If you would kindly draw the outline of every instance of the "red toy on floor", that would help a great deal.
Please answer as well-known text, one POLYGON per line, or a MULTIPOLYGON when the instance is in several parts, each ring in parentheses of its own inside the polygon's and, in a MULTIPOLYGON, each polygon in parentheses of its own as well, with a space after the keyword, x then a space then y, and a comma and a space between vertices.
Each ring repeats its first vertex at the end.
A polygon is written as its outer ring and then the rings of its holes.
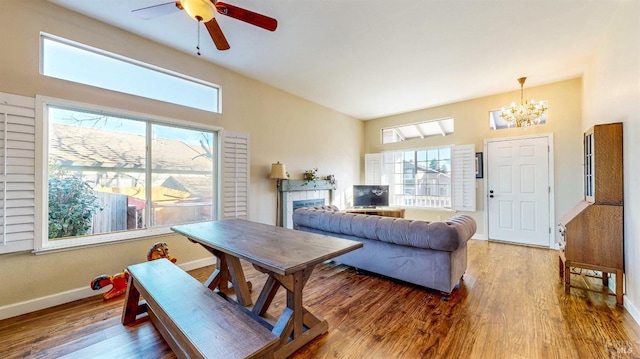
POLYGON ((115 297, 125 293, 127 288, 127 284, 129 276, 129 273, 125 271, 121 272, 112 276, 104 275, 100 275, 95 278, 91 281, 91 288, 94 290, 98 290, 103 288, 110 284, 114 286, 107 292, 103 294, 104 300, 108 300, 115 297))
MULTIPOLYGON (((91 281, 90 285, 93 290, 98 290, 104 288, 109 285, 113 287, 103 295, 104 300, 108 300, 123 294, 126 292, 129 275, 129 273, 125 270, 120 273, 115 274, 111 276, 104 274, 98 276, 91 281)), ((169 250, 167 244, 164 242, 156 242, 150 249, 147 254, 147 260, 149 261, 161 258, 166 258, 173 263, 176 263, 177 259, 169 255, 169 250)))

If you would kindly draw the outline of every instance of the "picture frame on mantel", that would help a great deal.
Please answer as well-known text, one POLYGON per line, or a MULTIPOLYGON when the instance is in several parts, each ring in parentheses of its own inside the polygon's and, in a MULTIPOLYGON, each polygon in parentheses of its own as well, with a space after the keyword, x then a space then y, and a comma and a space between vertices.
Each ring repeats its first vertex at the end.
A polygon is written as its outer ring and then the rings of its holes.
POLYGON ((475 157, 476 178, 483 178, 483 153, 481 152, 476 152, 475 157))

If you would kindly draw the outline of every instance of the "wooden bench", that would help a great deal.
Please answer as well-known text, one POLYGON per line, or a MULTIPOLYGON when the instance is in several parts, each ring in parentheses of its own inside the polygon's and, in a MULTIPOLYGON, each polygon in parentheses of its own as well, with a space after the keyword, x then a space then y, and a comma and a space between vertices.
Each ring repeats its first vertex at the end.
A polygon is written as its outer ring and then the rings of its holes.
POLYGON ((212 291, 180 268, 163 258, 130 266, 127 268, 130 275, 121 323, 128 324, 136 320, 137 316, 146 312, 155 326, 177 356, 183 358, 271 358, 278 345, 279 338, 253 318, 237 305, 227 301, 219 295, 212 291), (141 295, 147 302, 140 302, 141 295))

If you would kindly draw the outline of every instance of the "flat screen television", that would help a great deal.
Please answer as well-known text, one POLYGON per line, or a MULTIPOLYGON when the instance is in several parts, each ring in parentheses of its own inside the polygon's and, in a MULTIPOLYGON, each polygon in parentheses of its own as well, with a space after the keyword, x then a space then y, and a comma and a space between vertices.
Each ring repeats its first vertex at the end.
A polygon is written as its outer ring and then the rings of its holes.
POLYGON ((384 207, 389 205, 389 185, 353 185, 353 206, 356 207, 368 207, 367 208, 384 207))

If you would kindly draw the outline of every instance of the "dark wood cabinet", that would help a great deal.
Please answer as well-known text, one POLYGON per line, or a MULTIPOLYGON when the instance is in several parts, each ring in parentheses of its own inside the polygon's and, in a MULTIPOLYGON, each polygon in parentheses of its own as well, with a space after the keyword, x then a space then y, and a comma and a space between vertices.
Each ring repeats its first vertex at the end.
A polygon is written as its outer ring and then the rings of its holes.
POLYGON ((622 140, 622 123, 611 123, 613 124, 596 125, 586 132, 584 136, 585 174, 585 200, 595 204, 623 206, 623 166, 622 159, 623 155, 622 140))
POLYGON ((623 235, 623 184, 622 123, 613 123, 594 126, 584 134, 584 164, 585 168, 584 183, 585 195, 583 200, 560 218, 559 228, 561 236, 560 245, 560 275, 565 281, 565 290, 568 294, 571 288, 591 289, 571 284, 572 268, 591 270, 602 274, 603 287, 607 290, 609 274, 614 273, 616 278, 615 293, 617 303, 622 305, 623 295, 624 254, 623 235))

